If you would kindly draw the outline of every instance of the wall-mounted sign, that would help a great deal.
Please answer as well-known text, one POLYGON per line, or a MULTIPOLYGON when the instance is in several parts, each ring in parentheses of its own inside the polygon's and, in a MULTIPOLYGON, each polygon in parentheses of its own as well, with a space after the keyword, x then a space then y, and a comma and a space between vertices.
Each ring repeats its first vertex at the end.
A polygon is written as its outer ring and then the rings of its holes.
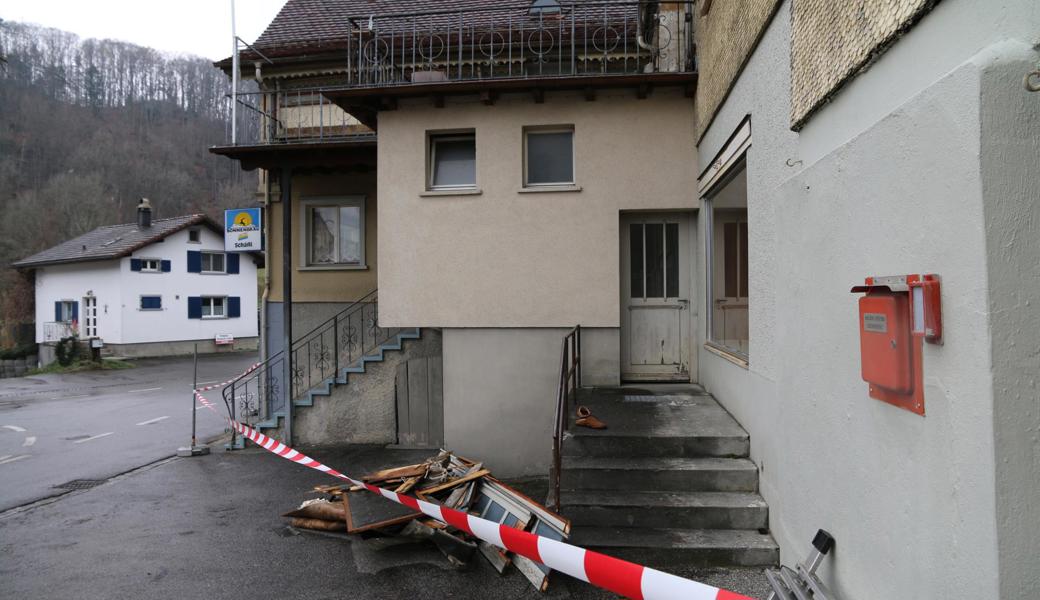
POLYGON ((263 250, 262 235, 261 208, 246 208, 244 209, 231 209, 225 211, 225 251, 240 252, 259 251, 263 250))
POLYGON ((214 339, 215 345, 230 345, 234 343, 234 338, 232 334, 216 334, 214 339))

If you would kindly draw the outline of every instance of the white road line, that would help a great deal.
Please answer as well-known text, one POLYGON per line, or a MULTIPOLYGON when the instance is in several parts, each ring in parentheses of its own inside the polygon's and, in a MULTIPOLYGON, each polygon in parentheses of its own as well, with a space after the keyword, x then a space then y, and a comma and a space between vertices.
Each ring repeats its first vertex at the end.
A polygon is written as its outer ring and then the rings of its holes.
POLYGON ((0 461, 2 461, 6 459, 11 457, 13 455, 2 455, 4 456, 0 456, 0 461))
POLYGON ((135 390, 131 390, 126 393, 137 393, 144 392, 155 391, 163 389, 162 387, 154 387, 156 388, 151 388, 135 390))
POLYGON ((79 444, 101 438, 114 434, 114 432, 105 432, 107 433, 100 434, 83 439, 72 442, 76 444, 79 444))
POLYGON ((221 381, 219 380, 212 380, 214 381, 210 381, 198 382, 197 384, 198 386, 202 386, 215 383, 219 383, 221 381))
POLYGON ((27 430, 26 429, 18 426, 10 425, 4 425, 3 428, 8 429, 12 431, 19 432, 24 432, 27 430))
POLYGON ((25 454, 23 455, 19 455, 12 458, 7 458, 3 460, 0 460, 0 465, 11 463, 26 458, 30 457, 32 455, 25 454))
POLYGON ((81 394, 77 395, 65 396, 52 397, 51 399, 53 400, 68 399, 72 399, 88 397, 90 395, 88 394, 81 394))
POLYGON ((168 416, 163 416, 156 418, 135 424, 139 426, 143 425, 147 425, 155 423, 163 420, 169 418, 168 416))
POLYGON ((201 410, 207 407, 203 406, 200 405, 195 408, 196 411, 201 410))
POLYGON ((27 447, 31 446, 36 442, 37 438, 36 436, 27 436, 23 443, 22 447, 27 447))

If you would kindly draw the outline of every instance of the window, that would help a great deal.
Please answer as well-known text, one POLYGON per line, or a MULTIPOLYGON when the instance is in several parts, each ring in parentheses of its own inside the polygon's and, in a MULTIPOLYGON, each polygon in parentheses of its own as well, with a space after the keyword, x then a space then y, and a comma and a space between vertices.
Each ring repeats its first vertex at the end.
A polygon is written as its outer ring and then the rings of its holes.
POLYGON ((157 295, 142 295, 140 298, 140 310, 162 310, 161 296, 157 295))
POLYGON ((633 223, 629 225, 631 278, 631 298, 679 298, 679 223, 633 223))
POLYGON ((78 319, 78 303, 74 301, 60 301, 56 303, 56 321, 70 323, 78 319))
POLYGON ((746 360, 749 350, 749 306, 747 181, 745 164, 741 161, 704 200, 702 209, 705 215, 708 261, 707 286, 710 305, 708 309, 710 343, 746 360))
POLYGON ((561 14, 561 8, 558 0, 532 0, 529 11, 529 15, 536 17, 541 15, 550 16, 548 15, 557 16, 561 14))
POLYGON ((141 272, 161 272, 161 264, 159 259, 141 259, 141 272))
POLYGON ((304 267, 326 267, 361 268, 365 266, 364 197, 345 199, 309 200, 303 203, 304 238, 307 244, 304 267))
POLYGON ((575 180, 574 175, 573 127, 562 127, 560 128, 539 128, 525 129, 524 134, 525 157, 524 162, 524 187, 531 187, 553 185, 573 185, 575 180))
POLYGON ((471 133, 461 133, 457 134, 441 134, 429 136, 428 190, 446 190, 472 188, 476 188, 475 153, 475 135, 471 133))
POLYGON ((211 252, 201 252, 201 273, 225 273, 225 256, 223 253, 211 252))
POLYGON ((226 307, 227 307, 226 297, 202 297, 202 310, 201 315, 203 319, 210 318, 223 318, 227 317, 226 307))
POLYGON ((196 229, 189 229, 188 234, 188 241, 191 243, 200 243, 200 230, 196 229))

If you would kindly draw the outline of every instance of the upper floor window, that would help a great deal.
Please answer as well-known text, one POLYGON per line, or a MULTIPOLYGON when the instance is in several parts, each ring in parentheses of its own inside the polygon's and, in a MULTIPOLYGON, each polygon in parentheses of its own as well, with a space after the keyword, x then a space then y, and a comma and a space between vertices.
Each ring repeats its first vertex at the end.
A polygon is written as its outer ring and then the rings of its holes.
POLYGON ((304 238, 306 242, 305 260, 302 266, 359 268, 365 266, 365 221, 363 196, 354 198, 309 200, 303 201, 304 238))
POLYGON ((226 273, 225 258, 224 253, 214 252, 201 252, 201 273, 226 273))
POLYGON ((467 133, 438 134, 429 136, 428 154, 429 158, 428 171, 428 190, 446 190, 472 188, 476 187, 475 154, 475 135, 471 132, 467 133))
POLYGON ((189 229, 188 234, 188 241, 191 243, 200 243, 201 239, 201 235, 200 230, 196 229, 189 229))
POLYGON ((529 11, 529 15, 536 17, 539 16, 547 16, 551 15, 556 16, 561 14, 561 8, 558 0, 532 0, 529 11))
POLYGON ((572 126, 552 127, 524 128, 524 187, 564 185, 573 185, 575 181, 574 174, 574 153, 573 144, 574 130, 572 126))
POLYGON ((161 261, 158 259, 141 259, 141 272, 161 272, 161 261))

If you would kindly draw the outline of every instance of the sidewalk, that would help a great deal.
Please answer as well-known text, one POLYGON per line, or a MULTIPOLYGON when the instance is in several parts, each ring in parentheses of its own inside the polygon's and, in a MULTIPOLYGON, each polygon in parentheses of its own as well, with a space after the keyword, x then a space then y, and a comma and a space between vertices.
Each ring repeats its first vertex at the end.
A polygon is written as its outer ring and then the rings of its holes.
MULTIPOLYGON (((478 555, 466 571, 455 571, 434 547, 416 543, 390 544, 356 538, 345 540, 292 531, 280 515, 296 507, 313 485, 335 480, 255 448, 227 454, 215 443, 213 454, 201 458, 175 459, 116 478, 95 488, 66 495, 51 503, 0 515, 0 595, 7 597, 141 598, 241 598, 251 596, 318 599, 329 598, 542 598, 514 568, 501 577, 478 555)), ((316 459, 356 476, 384 466, 407 464, 430 455, 430 451, 408 451, 360 446, 342 449, 307 452, 316 459)), ((768 590, 760 570, 692 569, 677 574, 762 599, 768 590)), ((544 598, 615 598, 614 595, 556 573, 544 598)), ((544 494, 544 482, 526 482, 526 491, 544 494)))

